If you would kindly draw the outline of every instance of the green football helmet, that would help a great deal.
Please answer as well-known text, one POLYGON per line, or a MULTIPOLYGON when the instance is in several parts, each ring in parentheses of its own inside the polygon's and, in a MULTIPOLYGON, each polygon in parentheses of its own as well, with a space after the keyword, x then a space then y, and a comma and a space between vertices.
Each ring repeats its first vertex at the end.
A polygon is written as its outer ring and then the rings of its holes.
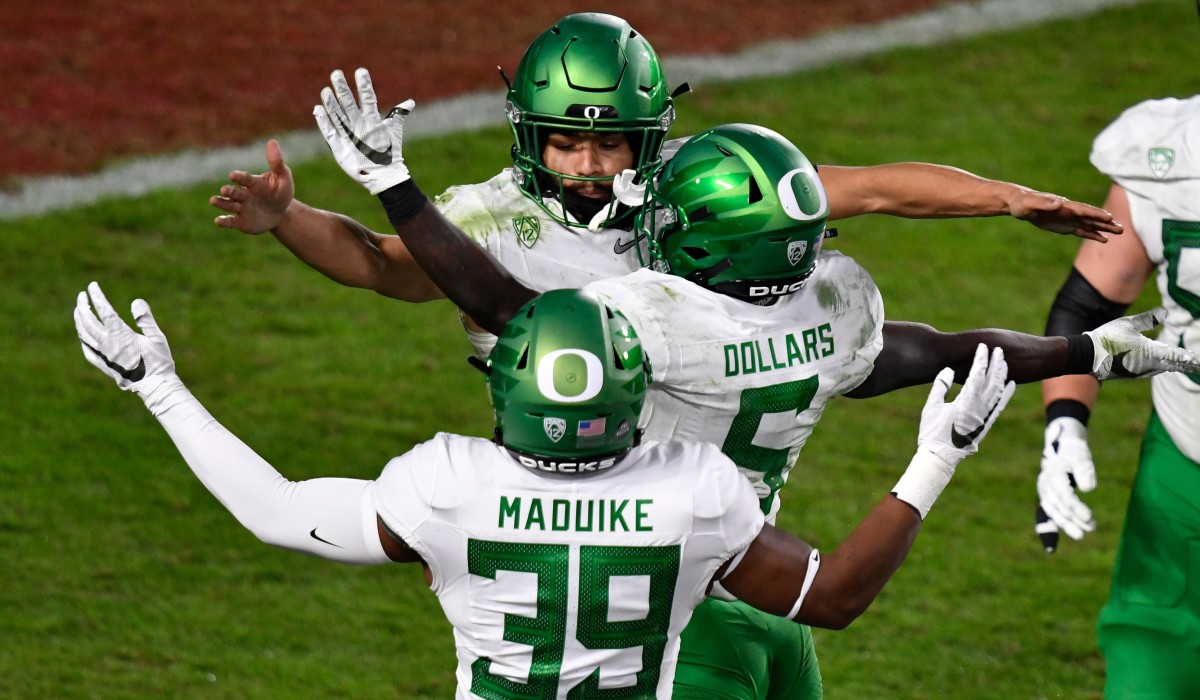
POLYGON ((683 277, 710 289, 752 303, 770 303, 801 288, 816 266, 829 211, 826 193, 813 165, 795 145, 771 129, 745 124, 730 124, 707 129, 684 143, 647 186, 645 202, 634 223, 647 242, 653 268, 683 277))
POLYGON ((496 437, 522 465, 532 469, 565 473, 583 473, 606 469, 620 460, 637 441, 637 425, 649 379, 649 371, 637 334, 623 315, 608 308, 593 294, 577 290, 548 291, 524 305, 506 325, 487 361, 487 377, 497 422, 496 437))
MULTIPOLYGON (((506 113, 516 141, 513 147, 514 177, 521 190, 554 219, 569 226, 586 226, 590 221, 570 221, 563 209, 569 205, 567 190, 561 185, 565 174, 548 169, 542 159, 547 135, 554 131, 597 132, 621 132, 627 135, 634 158, 633 167, 644 179, 659 165, 662 144, 676 115, 659 60, 650 43, 622 19, 608 14, 583 13, 566 16, 536 38, 523 56, 507 96, 506 113), (548 206, 545 200, 557 201, 548 206)), ((629 218, 631 211, 611 198, 606 205, 596 206, 605 216, 587 212, 587 218, 595 218, 594 227, 609 227, 629 218)), ((612 177, 570 177, 574 180, 612 181, 612 177)))

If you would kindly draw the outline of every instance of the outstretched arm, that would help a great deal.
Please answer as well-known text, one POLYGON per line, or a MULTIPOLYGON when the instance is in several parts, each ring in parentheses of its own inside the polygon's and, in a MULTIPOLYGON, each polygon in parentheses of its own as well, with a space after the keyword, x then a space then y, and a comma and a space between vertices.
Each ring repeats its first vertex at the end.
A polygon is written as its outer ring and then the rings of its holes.
POLYGON ((1013 394, 1016 385, 1008 381, 1003 351, 978 347, 974 350, 970 374, 959 396, 951 404, 944 401, 951 382, 951 370, 940 372, 922 412, 917 454, 895 487, 833 552, 821 557, 802 541, 767 524, 731 572, 718 572, 723 586, 743 601, 768 612, 790 617, 799 622, 840 630, 864 612, 905 559, 933 503, 950 480, 958 464, 975 451, 1013 394))
POLYGON ((930 383, 942 368, 952 368, 956 382, 963 382, 971 365, 976 347, 980 344, 1002 348, 1008 363, 1010 377, 1019 384, 1065 374, 1087 374, 1092 368, 1091 346, 1080 336, 1074 336, 1074 346, 1067 337, 1043 337, 999 329, 981 329, 945 334, 926 324, 887 321, 883 331, 883 345, 872 372, 862 384, 845 395, 851 398, 867 398, 903 388, 930 383))
POLYGON ((1159 324, 1166 311, 1160 307, 1132 316, 1118 318, 1095 329, 1077 335, 1044 337, 998 329, 982 329, 946 334, 924 324, 901 322, 884 322, 883 347, 872 372, 863 383, 845 395, 852 398, 864 398, 931 381, 941 366, 954 369, 956 380, 962 381, 969 366, 972 348, 979 343, 1002 348, 1009 359, 1010 375, 1019 384, 1065 375, 1089 375, 1101 381, 1116 378, 1145 378, 1167 371, 1200 372, 1200 356, 1182 348, 1167 345, 1141 335, 1159 324))
POLYGON ((1033 190, 1019 185, 980 177, 966 171, 948 166, 909 162, 865 167, 821 166, 820 176, 828 195, 831 221, 867 213, 878 213, 910 218, 944 218, 998 216, 1008 215, 1055 233, 1075 236, 1105 243, 1109 234, 1121 234, 1122 228, 1107 211, 1052 194, 1033 190))
POLYGON ((142 334, 135 333, 117 314, 95 282, 78 296, 74 317, 85 358, 117 383, 120 388, 136 393, 160 422, 195 475, 244 527, 265 543, 345 563, 364 564, 420 560, 412 550, 386 533, 378 521, 372 496, 373 481, 341 478, 322 478, 293 483, 214 419, 177 376, 166 338, 158 326, 146 302, 134 300, 132 311, 142 334))
POLYGON ((210 204, 224 213, 214 219, 215 225, 255 236, 269 231, 299 259, 331 279, 343 285, 373 290, 382 295, 410 302, 422 302, 442 298, 440 291, 424 274, 398 237, 375 233, 350 217, 312 207, 294 198, 294 181, 278 142, 271 139, 266 148, 268 170, 260 175, 238 170, 231 172, 229 177, 232 184, 223 185, 218 194, 210 198, 210 204))

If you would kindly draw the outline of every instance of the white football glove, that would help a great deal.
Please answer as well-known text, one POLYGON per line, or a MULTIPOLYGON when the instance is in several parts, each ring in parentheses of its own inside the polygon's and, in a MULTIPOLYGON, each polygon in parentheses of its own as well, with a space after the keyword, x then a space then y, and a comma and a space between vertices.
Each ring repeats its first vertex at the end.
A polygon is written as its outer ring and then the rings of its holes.
POLYGON ((357 68, 355 75, 359 95, 357 101, 342 71, 337 69, 331 73, 332 88, 326 87, 321 90, 322 104, 316 105, 313 112, 318 126, 338 163, 347 174, 365 187, 374 195, 410 179, 409 170, 403 161, 402 150, 404 117, 415 107, 415 100, 408 99, 391 109, 385 117, 380 116, 375 93, 369 73, 366 68, 357 68))
POLYGON ((1086 426, 1074 417, 1059 417, 1050 422, 1045 429, 1045 440, 1037 486, 1040 508, 1049 520, 1038 523, 1037 532, 1048 552, 1057 547, 1057 538, 1053 536, 1060 529, 1073 539, 1080 540, 1087 533, 1095 530, 1095 522, 1091 511, 1077 496, 1076 491, 1091 492, 1096 488, 1096 471, 1088 443, 1086 426))
POLYGON ((1168 371, 1176 371, 1192 373, 1200 372, 1200 357, 1185 349, 1164 344, 1141 335, 1159 324, 1166 313, 1162 306, 1140 314, 1116 319, 1084 334, 1092 340, 1095 350, 1093 368, 1091 375, 1100 380, 1116 378, 1144 378, 1168 371))
POLYGON ((948 404, 944 400, 954 379, 953 369, 945 368, 937 375, 921 415, 918 448, 934 453, 952 468, 968 456, 977 452, 979 444, 986 435, 1015 392, 1015 382, 1007 381, 1008 367, 1000 347, 995 347, 989 355, 986 345, 980 344, 977 348, 971 370, 957 398, 948 404))
POLYGON ((923 520, 931 507, 952 477, 957 465, 968 456, 974 453, 1014 393, 1015 383, 1007 380, 1008 370, 1002 349, 997 347, 990 353, 981 343, 977 348, 971 370, 957 398, 948 404, 944 401, 954 378, 953 369, 945 368, 937 376, 922 412, 917 451, 892 493, 899 499, 914 507, 923 520))
POLYGON ((90 282, 87 291, 78 294, 74 317, 84 356, 89 362, 115 381, 121 390, 132 391, 145 400, 159 388, 170 381, 178 382, 173 359, 165 336, 159 328, 147 303, 141 299, 134 300, 130 308, 136 323, 144 334, 138 334, 119 317, 96 282, 90 282))

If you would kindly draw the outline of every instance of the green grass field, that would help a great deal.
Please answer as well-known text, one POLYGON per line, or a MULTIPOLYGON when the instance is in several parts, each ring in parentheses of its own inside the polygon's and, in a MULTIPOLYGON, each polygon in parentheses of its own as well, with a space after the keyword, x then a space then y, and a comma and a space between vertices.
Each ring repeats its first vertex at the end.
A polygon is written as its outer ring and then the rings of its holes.
MULTIPOLYGON (((221 421, 293 480, 332 474, 371 479, 390 457, 441 430, 487 435, 491 418, 479 376, 464 363, 469 347, 447 302, 412 307, 330 283, 297 261, 269 236, 250 238, 213 227, 207 199, 220 183, 7 224, 0 240, 0 358, 5 370, 0 402, 0 528, 4 548, 0 592, 0 696, 72 698, 451 697, 455 661, 450 630, 415 567, 349 568, 269 548, 245 532, 194 478, 150 414, 82 359, 70 317, 75 294, 95 278, 124 313, 135 296, 147 298, 172 345, 180 375, 221 421)), ((1022 387, 977 457, 967 462, 933 511, 910 559, 870 611, 846 631, 817 633, 828 698, 1100 698, 1104 666, 1095 646, 1094 617, 1104 598, 1142 426, 1148 414, 1148 385, 1111 384, 1091 425, 1101 485, 1089 498, 1100 526, 1096 534, 1047 558, 1031 532, 1042 421, 1037 387, 1022 387)), ((1086 162, 1091 138, 1122 109, 1146 98, 1200 93, 1200 34, 1191 2, 1151 3, 937 48, 905 50, 796 77, 705 87, 681 100, 680 135, 723 121, 761 122, 791 137, 818 163, 863 164, 903 160, 942 162, 1098 204, 1108 185, 1086 162)), ((1078 245, 1009 219, 911 222, 866 217, 841 223, 835 245, 872 269, 893 319, 926 321, 946 330, 995 325, 1037 333, 1078 245)), ((924 389, 914 389, 864 403, 833 403, 787 486, 780 524, 826 549, 832 548, 894 483, 912 451, 924 389)), ((426 192, 485 178, 506 164, 509 134, 500 130, 411 144, 407 158, 426 192)), ((296 168, 300 198, 388 231, 379 206, 329 160, 296 168)), ((1148 293, 1134 310, 1155 303, 1148 293)))

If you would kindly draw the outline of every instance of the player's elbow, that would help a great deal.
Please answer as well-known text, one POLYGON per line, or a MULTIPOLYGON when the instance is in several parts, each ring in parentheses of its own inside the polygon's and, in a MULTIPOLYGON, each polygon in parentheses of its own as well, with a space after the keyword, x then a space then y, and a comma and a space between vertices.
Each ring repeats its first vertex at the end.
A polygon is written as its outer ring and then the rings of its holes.
POLYGON ((268 545, 287 549, 291 549, 295 548, 291 538, 285 528, 275 527, 268 523, 262 523, 248 524, 243 521, 243 524, 251 534, 261 542, 268 545))
POLYGON ((297 527, 288 512, 266 507, 262 502, 250 507, 229 507, 230 511, 242 526, 259 541, 268 545, 288 549, 296 549, 297 527))
POLYGON ((869 602, 864 603, 854 600, 841 599, 824 602, 818 615, 807 623, 813 626, 834 630, 841 630, 846 628, 859 617, 869 606, 869 602))
POLYGON ((827 580, 822 587, 814 586, 796 618, 797 621, 817 627, 835 630, 844 629, 857 619, 869 608, 875 597, 874 593, 856 588, 848 582, 829 585, 832 581, 827 580))

